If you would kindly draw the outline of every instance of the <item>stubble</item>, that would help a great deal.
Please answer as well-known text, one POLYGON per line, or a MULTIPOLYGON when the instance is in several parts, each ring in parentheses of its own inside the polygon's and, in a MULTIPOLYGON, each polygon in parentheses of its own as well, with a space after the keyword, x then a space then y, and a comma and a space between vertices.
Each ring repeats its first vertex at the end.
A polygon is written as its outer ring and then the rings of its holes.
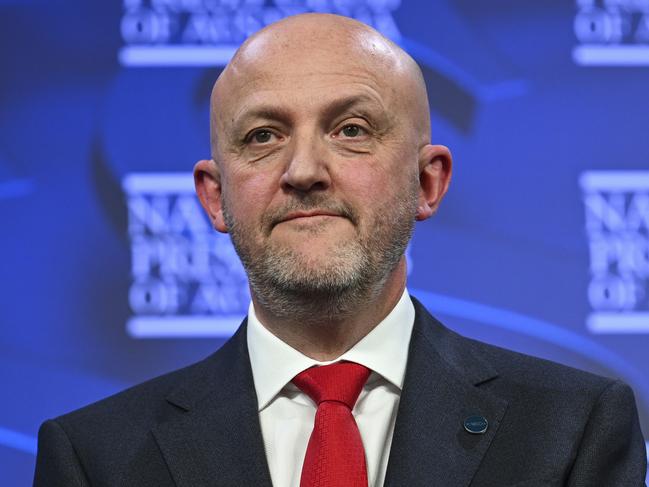
POLYGON ((259 303, 277 318, 302 323, 306 326, 311 322, 321 323, 323 319, 333 323, 344 319, 377 296, 404 253, 412 233, 417 202, 418 181, 414 180, 392 203, 384 206, 382 212, 375 211, 367 222, 362 222, 353 207, 341 202, 335 202, 322 195, 308 194, 263 217, 260 232, 268 237, 277 223, 290 211, 308 211, 314 209, 327 209, 347 218, 354 227, 354 238, 334 243, 325 261, 289 247, 273 243, 262 245, 255 241, 255 232, 236 220, 229 211, 228 196, 223 194, 223 215, 235 248, 246 270, 252 292, 259 303))

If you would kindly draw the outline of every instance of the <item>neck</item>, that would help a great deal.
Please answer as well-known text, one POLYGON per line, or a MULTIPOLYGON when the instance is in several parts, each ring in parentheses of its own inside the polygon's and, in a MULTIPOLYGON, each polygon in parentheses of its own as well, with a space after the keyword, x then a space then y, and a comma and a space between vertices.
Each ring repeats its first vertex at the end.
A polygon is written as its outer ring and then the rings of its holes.
POLYGON ((371 291, 353 306, 340 313, 332 311, 326 302, 309 304, 309 308, 297 313, 292 317, 274 315, 269 308, 263 305, 253 294, 252 299, 256 315, 265 328, 287 344, 309 357, 319 361, 327 361, 336 359, 352 347, 365 336, 389 314, 400 298, 405 287, 406 277, 405 259, 403 257, 379 289, 371 291))

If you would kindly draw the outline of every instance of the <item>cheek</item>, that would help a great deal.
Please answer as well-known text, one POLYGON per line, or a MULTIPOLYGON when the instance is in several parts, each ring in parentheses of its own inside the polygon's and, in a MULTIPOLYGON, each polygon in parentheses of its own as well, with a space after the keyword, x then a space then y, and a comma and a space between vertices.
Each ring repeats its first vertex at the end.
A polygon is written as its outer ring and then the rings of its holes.
POLYGON ((250 170, 240 169, 232 172, 227 179, 226 183, 229 187, 230 200, 233 206, 240 208, 256 208, 262 211, 266 206, 279 187, 278 183, 279 177, 274 171, 258 169, 259 170, 250 170))
POLYGON ((355 160, 341 166, 337 181, 339 187, 348 199, 358 208, 379 206, 389 204, 398 196, 412 188, 412 178, 415 177, 412 170, 407 170, 404 164, 400 164, 393 161, 385 162, 374 160, 355 160))

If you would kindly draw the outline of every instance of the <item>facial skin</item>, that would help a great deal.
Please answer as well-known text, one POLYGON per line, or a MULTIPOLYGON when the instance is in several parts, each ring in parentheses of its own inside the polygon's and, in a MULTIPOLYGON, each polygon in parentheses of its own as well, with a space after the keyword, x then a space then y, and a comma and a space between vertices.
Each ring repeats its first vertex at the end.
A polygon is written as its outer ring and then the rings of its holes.
POLYGON ((418 67, 409 56, 369 27, 348 18, 325 14, 307 14, 287 18, 266 28, 246 41, 217 81, 212 94, 212 161, 200 161, 195 168, 196 191, 216 230, 229 233, 248 274, 255 311, 263 325, 281 339, 307 355, 320 360, 336 359, 378 324, 394 306, 404 289, 406 274, 404 252, 415 221, 431 217, 448 187, 452 161, 447 148, 430 144, 430 126, 425 86, 418 67))

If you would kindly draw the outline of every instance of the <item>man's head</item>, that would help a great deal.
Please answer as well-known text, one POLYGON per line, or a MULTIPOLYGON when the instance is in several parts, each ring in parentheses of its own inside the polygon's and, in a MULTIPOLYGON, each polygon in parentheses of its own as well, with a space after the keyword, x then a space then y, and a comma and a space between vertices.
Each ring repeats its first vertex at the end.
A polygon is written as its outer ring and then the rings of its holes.
POLYGON ((200 161, 194 170, 198 194, 216 229, 229 233, 248 273, 254 300, 278 316, 324 312, 331 316, 346 314, 378 294, 387 281, 405 277, 404 253, 415 219, 425 220, 435 211, 448 186, 452 158, 445 147, 430 145, 430 126, 426 89, 418 65, 402 50, 370 27, 348 18, 324 14, 307 14, 287 18, 269 26, 246 40, 217 81, 212 94, 212 161, 200 161))

